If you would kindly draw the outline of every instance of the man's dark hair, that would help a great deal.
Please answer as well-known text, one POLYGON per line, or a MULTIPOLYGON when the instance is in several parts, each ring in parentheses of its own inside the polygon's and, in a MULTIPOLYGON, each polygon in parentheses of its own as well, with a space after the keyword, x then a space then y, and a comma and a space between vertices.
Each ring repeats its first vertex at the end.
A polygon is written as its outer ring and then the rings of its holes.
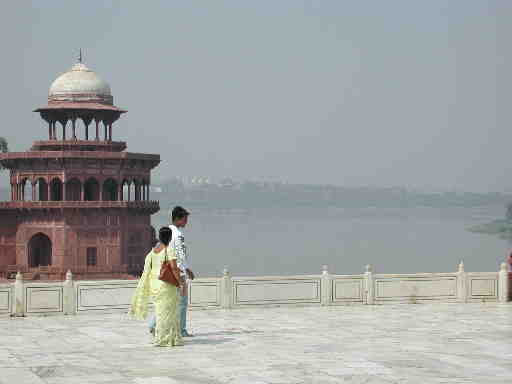
POLYGON ((172 220, 173 222, 177 220, 179 220, 185 217, 189 216, 189 212, 182 207, 181 206, 177 206, 173 208, 172 213, 172 220))

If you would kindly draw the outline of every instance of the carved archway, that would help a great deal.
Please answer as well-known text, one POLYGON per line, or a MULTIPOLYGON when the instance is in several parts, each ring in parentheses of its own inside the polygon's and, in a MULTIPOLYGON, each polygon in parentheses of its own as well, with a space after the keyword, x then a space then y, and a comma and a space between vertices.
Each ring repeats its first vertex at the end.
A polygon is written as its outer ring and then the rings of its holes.
POLYGON ((81 199, 81 191, 82 187, 81 182, 77 178, 73 178, 66 183, 66 200, 69 201, 80 201, 81 199))
POLYGON ((117 183, 114 179, 110 178, 103 183, 103 200, 106 201, 117 201, 118 199, 118 185, 117 183))
POLYGON ((87 201, 99 201, 100 199, 100 191, 99 184, 96 179, 92 178, 90 178, 85 182, 84 187, 84 200, 87 201))
POLYGON ((50 187, 50 200, 53 201, 62 201, 63 199, 63 185, 62 181, 58 178, 54 178, 51 182, 50 187))
POLYGON ((38 233, 31 238, 28 243, 28 259, 30 267, 47 266, 51 265, 52 261, 52 244, 50 239, 46 235, 42 233, 38 233))
POLYGON ((38 178, 35 185, 36 191, 36 201, 48 201, 48 186, 46 180, 43 178, 38 178))

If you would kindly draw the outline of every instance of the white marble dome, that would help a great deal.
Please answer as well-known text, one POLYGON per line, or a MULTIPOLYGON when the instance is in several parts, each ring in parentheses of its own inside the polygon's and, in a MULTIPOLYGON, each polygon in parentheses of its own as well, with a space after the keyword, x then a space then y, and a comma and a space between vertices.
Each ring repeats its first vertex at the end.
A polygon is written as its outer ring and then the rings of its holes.
POLYGON ((49 91, 49 99, 56 101, 101 101, 108 102, 112 100, 110 85, 100 78, 97 74, 82 63, 77 63, 68 71, 58 77, 52 84, 49 91))

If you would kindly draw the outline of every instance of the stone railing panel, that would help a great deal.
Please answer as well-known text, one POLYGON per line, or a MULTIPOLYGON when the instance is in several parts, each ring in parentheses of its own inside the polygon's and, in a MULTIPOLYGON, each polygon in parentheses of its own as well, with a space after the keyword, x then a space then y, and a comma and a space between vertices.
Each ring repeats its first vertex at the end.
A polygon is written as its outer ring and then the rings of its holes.
POLYGON ((13 287, 9 284, 0 284, 0 314, 9 314, 12 312, 13 308, 13 287))
POLYGON ((107 310, 127 310, 131 304, 131 299, 138 282, 137 280, 116 280, 94 281, 84 281, 75 282, 76 296, 76 309, 77 313, 90 311, 107 310))
POLYGON ((64 310, 63 305, 63 299, 64 295, 62 283, 29 283, 24 285, 25 303, 24 313, 29 314, 62 314, 64 310))
POLYGON ((467 279, 468 299, 474 301, 496 301, 498 298, 498 280, 499 278, 498 273, 489 272, 489 273, 482 272, 478 273, 467 273, 467 279))
POLYGON ((375 274, 375 300, 377 303, 390 302, 388 301, 415 303, 419 301, 434 300, 455 301, 457 298, 457 276, 455 273, 449 274, 421 274, 397 275, 375 274))
POLYGON ((305 304, 321 304, 321 280, 320 276, 291 276, 289 277, 261 277, 233 278, 233 306, 264 305, 305 304))
POLYGON ((365 299, 365 275, 334 275, 331 276, 332 288, 332 301, 334 304, 339 303, 363 303, 365 299))
POLYGON ((209 278, 207 279, 197 279, 191 282, 189 289, 189 305, 192 307, 220 307, 222 299, 221 296, 221 279, 213 278, 209 278))

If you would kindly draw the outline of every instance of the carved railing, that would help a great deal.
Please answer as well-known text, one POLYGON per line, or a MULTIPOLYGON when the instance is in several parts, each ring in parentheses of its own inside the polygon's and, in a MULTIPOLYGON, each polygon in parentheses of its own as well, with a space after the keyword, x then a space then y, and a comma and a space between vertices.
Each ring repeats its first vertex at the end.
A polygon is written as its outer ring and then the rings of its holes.
POLYGON ((119 208, 142 209, 148 209, 154 211, 159 211, 159 201, 10 201, 8 202, 0 202, 0 209, 50 209, 73 208, 119 208))

